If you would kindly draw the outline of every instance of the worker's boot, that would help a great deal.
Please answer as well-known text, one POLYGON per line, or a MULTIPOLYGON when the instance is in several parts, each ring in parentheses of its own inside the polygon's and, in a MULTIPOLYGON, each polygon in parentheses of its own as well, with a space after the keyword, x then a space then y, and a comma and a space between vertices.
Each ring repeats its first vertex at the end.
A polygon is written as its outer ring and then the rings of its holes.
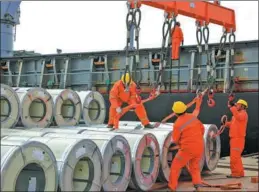
POLYGON ((228 175, 225 177, 230 178, 241 178, 245 176, 236 176, 228 175))
POLYGON ((110 126, 108 123, 107 128, 113 128, 113 125, 110 124, 110 126))
POLYGON ((154 129, 155 127, 149 123, 150 124, 145 125, 144 128, 147 129, 154 129))
POLYGON ((142 129, 142 125, 137 125, 135 128, 135 130, 139 130, 142 129))
POLYGON ((207 187, 205 185, 201 184, 196 184, 194 185, 195 191, 200 191, 200 188, 205 187, 207 187))

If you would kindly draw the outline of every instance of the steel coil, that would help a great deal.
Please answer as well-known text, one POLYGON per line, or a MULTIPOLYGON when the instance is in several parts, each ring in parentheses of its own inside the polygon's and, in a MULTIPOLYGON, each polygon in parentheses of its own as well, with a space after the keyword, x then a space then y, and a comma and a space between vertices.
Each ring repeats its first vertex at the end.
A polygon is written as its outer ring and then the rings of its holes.
MULTIPOLYGON (((161 181, 166 182, 170 181, 169 180, 170 170, 170 166, 172 159, 174 156, 174 155, 173 151, 170 150, 171 144, 172 146, 172 130, 169 131, 156 129, 157 130, 145 130, 141 129, 143 130, 131 130, 130 134, 137 134, 150 133, 154 134, 158 141, 160 150, 160 163, 158 179, 161 181)), ((124 130, 120 130, 117 132, 126 131, 126 129, 124 130)))
POLYGON ((14 127, 17 123, 19 119, 19 115, 20 103, 19 98, 17 94, 12 88, 7 85, 3 84, 1 84, 1 124, 1 128, 10 128, 14 127))
MULTIPOLYGON (((132 157, 132 172, 130 181, 129 186, 134 189, 146 191, 146 190, 150 190, 154 183, 155 183, 158 176, 159 168, 159 144, 156 138, 153 134, 149 133, 144 133, 143 135, 133 134, 122 133, 110 132, 98 132, 104 136, 107 135, 121 135, 125 137, 130 145, 132 157)), ((81 133, 82 134, 92 136, 98 133, 95 131, 90 131, 88 130, 81 133)))
MULTIPOLYGON (((120 121, 119 124, 119 128, 122 128, 127 129, 127 127, 143 128, 145 127, 138 121, 120 121)), ((164 129, 168 130, 169 129, 171 130, 173 126, 173 123, 168 123, 162 124, 162 123, 156 128, 154 129, 164 129)), ((157 123, 155 122, 150 122, 150 123, 155 125, 157 123)))
POLYGON ((82 132, 87 129, 79 127, 76 128, 62 127, 61 127, 59 128, 30 128, 25 130, 31 131, 42 132, 51 133, 49 132, 56 133, 62 133, 73 134, 77 134, 82 132))
POLYGON ((1 191, 57 191, 58 183, 58 177, 57 166, 55 157, 50 149, 44 143, 36 141, 29 141, 21 140, 16 137, 6 137, 1 139, 1 191))
POLYGON ((100 150, 102 154, 103 160, 102 172, 99 173, 102 174, 102 186, 104 191, 124 191, 127 189, 130 178, 131 172, 131 154, 130 147, 127 141, 123 136, 119 135, 101 135, 93 134, 95 135, 78 134, 74 134, 58 133, 54 134, 53 133, 45 135, 51 137, 74 138, 86 138, 90 139, 96 143, 100 150))
MULTIPOLYGON (((102 165, 102 157, 100 152, 97 146, 94 142, 89 139, 79 138, 60 138, 59 134, 45 132, 27 131, 20 131, 24 137, 20 137, 21 139, 33 141, 39 141, 43 142, 51 149, 54 154, 56 158, 58 163, 59 181, 59 190, 64 191, 101 191, 101 183, 102 175, 101 177, 102 165), (30 137, 34 134, 36 136, 40 135, 45 137, 30 137)), ((17 135, 15 132, 10 132, 10 136, 17 135)), ((2 138, 5 139, 6 137, 2 138)))
POLYGON ((83 108, 82 117, 86 125, 102 124, 104 122, 106 114, 106 107, 105 102, 103 97, 99 92, 95 91, 80 91, 76 93, 79 95, 79 96, 81 100, 83 108))
POLYGON ((212 124, 207 124, 209 125, 204 125, 205 127, 204 140, 205 150, 205 157, 203 170, 205 171, 207 170, 212 171, 216 169, 218 162, 220 158, 221 147, 221 143, 220 136, 215 137, 217 138, 211 137, 218 132, 218 129, 216 125, 212 124))
POLYGON ((20 122, 19 124, 24 126, 25 127, 42 127, 42 128, 50 126, 50 125, 52 121, 53 109, 53 100, 51 96, 45 89, 41 88, 14 88, 15 92, 17 93, 20 100, 21 109, 20 112, 20 122))
POLYGON ((35 137, 40 137, 44 136, 47 132, 41 132, 29 131, 25 129, 1 129, 1 137, 12 135, 13 136, 22 136, 26 134, 26 136, 35 137))
POLYGON ((61 126, 73 126, 78 124, 80 120, 82 111, 82 107, 80 98, 78 94, 74 91, 69 89, 47 89, 47 90, 51 95, 53 99, 54 105, 53 113, 54 119, 54 125, 61 126))
MULTIPOLYGON (((176 153, 169 148, 173 145, 172 140, 172 127, 170 130, 160 129, 148 129, 134 130, 135 126, 120 126, 120 129, 112 131, 114 132, 112 133, 117 133, 121 134, 125 133, 134 134, 141 134, 150 133, 154 134, 158 141, 160 150, 160 162, 159 173, 158 177, 159 181, 167 182, 169 180, 170 168, 171 162, 176 153)), ((110 129, 106 128, 102 128, 84 127, 84 129, 88 129, 90 131, 95 131, 100 132, 95 134, 102 134, 102 132, 106 132, 110 133, 110 129)))

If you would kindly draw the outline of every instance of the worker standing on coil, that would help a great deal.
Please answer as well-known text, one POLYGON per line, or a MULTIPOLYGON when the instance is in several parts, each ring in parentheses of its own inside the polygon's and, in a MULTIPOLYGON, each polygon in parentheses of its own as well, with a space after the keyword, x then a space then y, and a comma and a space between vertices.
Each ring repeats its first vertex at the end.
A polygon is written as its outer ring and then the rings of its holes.
POLYGON ((168 185, 171 190, 175 191, 177 187, 178 183, 178 179, 180 174, 181 169, 186 166, 189 161, 189 171, 191 175, 193 184, 195 188, 202 187, 202 183, 200 171, 200 161, 202 157, 204 149, 204 140, 203 142, 204 127, 202 123, 198 120, 196 116, 192 114, 186 113, 187 107, 182 101, 178 101, 173 104, 172 110, 176 114, 177 118, 173 126, 173 131, 172 136, 173 142, 180 147, 172 163, 171 168, 169 179, 169 183, 168 185))
POLYGON ((178 60, 179 58, 179 53, 180 46, 181 42, 183 46, 184 40, 184 39, 182 31, 180 27, 180 22, 176 22, 175 26, 172 30, 171 32, 172 34, 172 59, 174 60, 178 60))
POLYGON ((244 170, 241 157, 245 144, 246 128, 247 128, 248 116, 246 109, 248 108, 248 104, 245 100, 239 99, 236 104, 232 101, 229 102, 228 106, 233 115, 231 121, 225 123, 226 127, 229 127, 230 147, 230 162, 231 174, 226 177, 233 178, 244 177, 244 170))
MULTIPOLYGON (((109 100, 111 104, 109 111, 109 117, 108 128, 113 128, 115 115, 118 113, 122 113, 122 111, 121 107, 122 103, 128 103, 129 105, 136 104, 137 104, 137 95, 136 90, 137 86, 136 85, 130 78, 130 77, 129 73, 126 73, 125 78, 125 83, 124 80, 124 74, 121 78, 121 80, 117 81, 112 88, 110 92, 109 99, 109 100), (128 91, 125 90, 126 86, 126 84, 129 84, 128 91)), ((145 128, 154 128, 154 126, 150 124, 146 111, 143 104, 139 104, 135 109, 135 111, 142 124, 145 128)))

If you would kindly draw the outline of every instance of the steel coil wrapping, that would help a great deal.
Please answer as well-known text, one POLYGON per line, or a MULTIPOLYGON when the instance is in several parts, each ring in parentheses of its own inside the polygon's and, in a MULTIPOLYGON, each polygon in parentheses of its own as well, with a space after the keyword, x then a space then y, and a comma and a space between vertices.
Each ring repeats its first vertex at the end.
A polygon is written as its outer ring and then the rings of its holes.
POLYGON ((42 132, 51 133, 49 132, 56 133, 62 133, 73 134, 77 134, 82 132, 87 129, 79 127, 76 128, 74 127, 71 128, 67 127, 60 127, 58 128, 29 128, 25 130, 31 131, 42 132))
POLYGON ((83 132, 80 134, 84 137, 92 138, 97 144, 102 152, 104 161, 103 166, 103 187, 104 191, 110 191, 114 190, 119 191, 124 191, 127 189, 130 179, 132 166, 131 161, 132 163, 130 146, 127 140, 121 135, 97 135, 96 133, 90 134, 90 133, 83 132))
POLYGON ((106 114, 106 107, 105 102, 103 97, 99 92, 95 91, 80 91, 76 93, 79 95, 79 96, 81 100, 83 108, 82 117, 86 125, 102 124, 104 122, 106 114))
POLYGON ((7 85, 3 84, 1 84, 1 128, 10 128, 14 127, 17 123, 19 119, 19 115, 20 103, 19 98, 17 94, 12 88, 7 85))
MULTIPOLYGON (((169 180, 170 168, 171 162, 176 153, 175 152, 170 150, 171 145, 173 144, 172 141, 172 129, 168 130, 162 129, 145 129, 137 130, 133 129, 136 127, 132 126, 120 126, 120 129, 112 131, 114 132, 112 133, 117 133, 121 134, 125 133, 134 134, 141 134, 150 133, 154 134, 158 141, 160 150, 160 163, 158 179, 161 181, 166 182, 169 180)), ((103 132, 108 132, 111 130, 107 128, 102 128, 84 127, 84 128, 89 130, 90 131, 95 131, 100 132, 101 135, 102 133, 103 132)))
POLYGON ((41 132, 29 131, 25 129, 1 129, 1 137, 10 136, 8 135, 17 136, 23 136, 25 135, 29 137, 40 137, 44 136, 47 132, 41 132))
POLYGON ((50 125, 52 121, 53 111, 53 104, 54 106, 53 100, 51 96, 45 89, 41 88, 14 88, 15 92, 17 93, 20 100, 20 106, 21 104, 20 113, 20 122, 19 124, 24 126, 25 127, 42 127, 42 128, 50 126, 50 125))
POLYGON ((27 141, 20 139, 16 137, 8 137, 8 136, 1 139, 1 191, 57 191, 58 181, 57 165, 55 157, 50 149, 44 143, 36 141, 27 141))
MULTIPOLYGON (((89 139, 79 138, 60 138, 59 134, 45 132, 27 131, 20 131, 24 137, 19 137, 25 140, 35 141, 39 141, 43 142, 51 149, 57 160, 59 176, 59 189, 62 191, 101 191, 101 181, 102 159, 101 154, 97 146, 94 142, 89 139), (34 134, 36 136, 41 135, 44 137, 30 137, 34 134)), ((18 135, 14 132, 10 132, 9 136, 18 135)))
POLYGON ((54 105, 53 112, 54 120, 54 124, 58 126, 73 126, 78 124, 80 120, 81 116, 82 110, 81 100, 79 96, 75 91, 67 89, 47 89, 47 90, 51 95, 53 99, 54 105))
POLYGON ((212 136, 218 132, 218 129, 216 125, 212 124, 206 124, 205 127, 204 140, 205 150, 205 154, 204 165, 203 170, 205 171, 207 170, 212 171, 216 169, 218 162, 220 158, 221 147, 221 143, 220 136, 218 136, 215 138, 212 136))
POLYGON ((123 136, 117 135, 110 135, 112 136, 104 135, 98 135, 96 134, 92 135, 82 134, 84 135, 78 134, 74 135, 63 133, 58 133, 54 134, 53 133, 45 136, 55 137, 70 138, 86 138, 90 139, 96 143, 98 147, 102 154, 103 162, 102 171, 98 171, 102 176, 102 186, 104 191, 124 191, 127 189, 130 178, 131 170, 131 156, 130 147, 127 141, 123 136))
MULTIPOLYGON (((121 135, 125 137, 130 145, 132 157, 132 172, 130 181, 129 186, 134 189, 146 191, 146 190, 150 190, 153 185, 156 181, 158 175, 159 169, 159 144, 156 138, 153 134, 149 133, 144 133, 143 135, 133 134, 122 133, 110 132, 103 132, 97 133, 103 135, 121 135)), ((95 132, 88 130, 81 133, 89 136, 97 134, 96 130, 95 132)))

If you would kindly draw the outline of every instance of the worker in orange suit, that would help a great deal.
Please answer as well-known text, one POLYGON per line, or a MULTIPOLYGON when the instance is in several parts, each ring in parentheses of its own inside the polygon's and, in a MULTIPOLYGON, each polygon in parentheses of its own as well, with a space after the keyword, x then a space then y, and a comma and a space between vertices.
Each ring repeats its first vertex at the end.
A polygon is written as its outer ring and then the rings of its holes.
POLYGON ((245 144, 246 128, 247 128, 248 116, 246 109, 248 108, 248 104, 245 100, 239 99, 235 105, 233 102, 229 102, 228 106, 233 115, 231 121, 227 122, 226 123, 226 127, 229 127, 230 147, 230 161, 231 175, 226 176, 229 178, 235 178, 244 177, 244 170, 241 157, 245 144))
MULTIPOLYGON (((125 81, 124 83, 124 74, 121 78, 121 80, 117 81, 112 88, 110 92, 109 99, 109 100, 111 104, 109 111, 109 115, 108 128, 113 128, 114 124, 114 118, 117 113, 121 113, 122 111, 121 106, 124 102, 130 105, 133 104, 137 104, 137 96, 136 89, 137 87, 135 83, 130 79, 130 75, 126 72, 125 81), (126 86, 129 83, 128 91, 125 90, 126 86)), ((146 111, 143 104, 139 104, 135 109, 135 111, 142 124, 145 128, 154 128, 154 126, 150 124, 149 120, 147 116, 146 111)))
POLYGON ((203 187, 202 183, 200 171, 200 161, 202 157, 204 149, 204 140, 203 142, 204 127, 202 123, 198 120, 196 116, 192 114, 186 113, 187 107, 183 102, 178 101, 173 104, 172 110, 176 114, 177 118, 173 126, 173 130, 172 137, 173 142, 180 147, 172 163, 171 168, 168 185, 171 190, 174 191, 176 190, 181 169, 186 166, 189 161, 189 171, 191 175, 194 186, 196 188, 203 187))
POLYGON ((176 22, 175 28, 171 30, 172 36, 172 58, 173 60, 177 60, 179 59, 179 55, 180 45, 182 42, 182 46, 184 41, 183 33, 180 27, 180 22, 176 22))

